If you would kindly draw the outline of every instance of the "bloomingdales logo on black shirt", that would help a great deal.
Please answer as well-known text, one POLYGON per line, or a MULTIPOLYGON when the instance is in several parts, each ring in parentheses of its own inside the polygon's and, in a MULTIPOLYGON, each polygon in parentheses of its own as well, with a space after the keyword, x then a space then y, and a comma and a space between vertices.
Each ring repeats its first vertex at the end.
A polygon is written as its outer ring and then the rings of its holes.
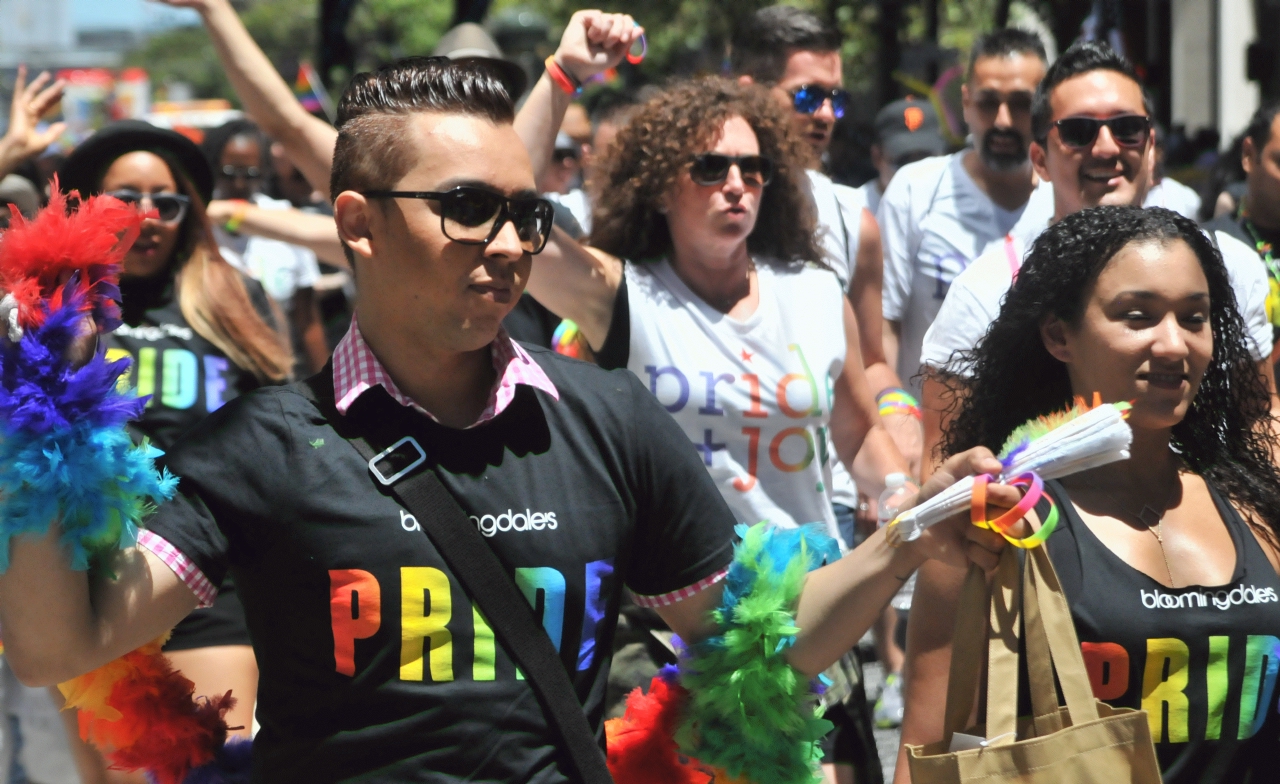
POLYGON ((498 532, 555 530, 558 525, 555 512, 534 512, 528 509, 522 512, 509 509, 505 512, 497 515, 488 514, 478 517, 473 514, 470 518, 484 536, 491 537, 498 532))
POLYGON ((1223 611, 1242 604, 1250 605, 1279 602, 1280 598, 1274 588, 1263 588, 1239 586, 1229 590, 1224 589, 1215 591, 1191 591, 1175 595, 1164 593, 1158 590, 1149 591, 1145 590, 1140 591, 1143 606, 1148 609, 1191 609, 1213 607, 1223 611))

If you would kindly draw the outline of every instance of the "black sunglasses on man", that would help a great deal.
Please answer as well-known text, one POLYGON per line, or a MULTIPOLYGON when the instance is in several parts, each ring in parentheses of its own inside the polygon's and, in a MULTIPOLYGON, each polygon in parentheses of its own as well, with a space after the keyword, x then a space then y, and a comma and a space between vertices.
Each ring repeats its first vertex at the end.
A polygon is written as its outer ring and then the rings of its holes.
POLYGON ((495 192, 472 186, 460 186, 445 192, 376 190, 361 192, 367 198, 403 198, 439 201, 442 232, 448 239, 465 244, 486 245, 496 237, 507 221, 511 221, 517 230, 521 247, 525 252, 536 255, 542 251, 548 241, 554 219, 554 208, 549 200, 533 197, 508 198, 495 192))

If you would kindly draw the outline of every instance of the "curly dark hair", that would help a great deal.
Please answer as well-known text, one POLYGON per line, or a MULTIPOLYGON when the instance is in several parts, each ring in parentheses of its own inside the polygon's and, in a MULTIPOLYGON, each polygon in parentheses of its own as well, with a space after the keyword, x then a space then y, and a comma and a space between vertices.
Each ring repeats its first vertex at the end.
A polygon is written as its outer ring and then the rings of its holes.
POLYGON ((823 256, 815 237, 816 217, 804 178, 806 160, 811 154, 805 144, 792 130, 789 116, 764 88, 715 77, 679 82, 641 106, 606 154, 595 187, 591 245, 631 261, 653 260, 670 253, 672 242, 665 215, 659 212, 660 201, 690 166, 694 156, 710 150, 726 119, 742 116, 756 133, 761 155, 771 159, 776 169, 772 180, 764 189, 756 224, 747 241, 749 250, 762 258, 787 263, 802 261, 820 262, 823 256))
POLYGON ((1188 467, 1224 493, 1272 543, 1280 542, 1280 477, 1271 455, 1276 441, 1270 430, 1269 396, 1249 350, 1250 341, 1220 252, 1194 222, 1166 209, 1105 206, 1074 213, 1048 229, 1036 240, 997 316, 977 348, 958 357, 973 369, 968 379, 944 378, 950 388, 954 417, 944 437, 942 451, 948 456, 980 444, 997 451, 1016 427, 1035 417, 1066 408, 1073 397, 1066 366, 1049 354, 1041 339, 1040 325, 1050 313, 1072 326, 1083 317, 1087 292, 1119 250, 1133 242, 1185 242, 1198 258, 1208 282, 1214 353, 1187 414, 1172 430, 1172 441, 1188 467))

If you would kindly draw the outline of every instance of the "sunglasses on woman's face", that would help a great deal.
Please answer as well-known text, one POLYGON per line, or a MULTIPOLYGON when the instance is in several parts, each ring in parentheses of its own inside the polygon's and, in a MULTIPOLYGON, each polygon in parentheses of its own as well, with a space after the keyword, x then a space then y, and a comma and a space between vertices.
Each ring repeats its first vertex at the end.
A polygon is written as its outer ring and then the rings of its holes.
POLYGON ((761 155, 731 156, 713 153, 705 153, 694 157, 690 170, 690 177, 696 184, 706 186, 719 184, 725 181, 732 166, 738 166, 744 185, 762 187, 770 182, 774 173, 774 165, 770 159, 761 155))
POLYGON ((108 191, 105 195, 113 197, 142 211, 149 205, 157 211, 161 222, 170 224, 182 222, 191 201, 186 195, 165 193, 155 194, 146 194, 130 189, 108 191))
POLYGON ((1105 124, 1116 143, 1125 147, 1141 147, 1145 145, 1149 137, 1151 122, 1149 117, 1141 115, 1121 115, 1105 119, 1086 117, 1069 117, 1056 121, 1054 125, 1058 130, 1060 140, 1066 146, 1078 149, 1086 149, 1092 147, 1101 129, 1105 124))
POLYGON ((833 113, 836 119, 842 118, 847 110, 851 99, 850 93, 842 88, 827 88, 823 86, 814 84, 806 84, 792 91, 793 107, 795 111, 805 114, 812 114, 818 111, 827 99, 831 100, 833 113))
POLYGON ((554 209, 549 200, 532 197, 509 198, 494 192, 472 186, 460 186, 446 192, 428 192, 380 190, 363 192, 364 196, 371 198, 406 198, 439 201, 442 231, 448 239, 464 244, 486 245, 495 239, 508 220, 515 226, 522 250, 531 254, 538 254, 545 246, 553 227, 554 209))

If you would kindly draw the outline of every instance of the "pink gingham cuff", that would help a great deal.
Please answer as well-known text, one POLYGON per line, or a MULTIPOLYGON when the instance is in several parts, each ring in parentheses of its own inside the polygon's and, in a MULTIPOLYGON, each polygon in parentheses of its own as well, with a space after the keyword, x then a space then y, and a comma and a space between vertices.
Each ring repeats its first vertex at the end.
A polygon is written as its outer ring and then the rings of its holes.
POLYGON ((144 528, 138 535, 138 545, 146 549, 166 564, 199 599, 199 608, 206 608, 212 606, 218 593, 218 588, 211 583, 200 569, 183 553, 162 537, 144 528))
POLYGON ((729 569, 725 568, 694 584, 674 591, 658 595, 642 595, 633 593, 634 602, 639 606, 649 608, 655 608, 672 605, 678 602, 691 597, 701 591, 718 583, 726 578, 729 569))

